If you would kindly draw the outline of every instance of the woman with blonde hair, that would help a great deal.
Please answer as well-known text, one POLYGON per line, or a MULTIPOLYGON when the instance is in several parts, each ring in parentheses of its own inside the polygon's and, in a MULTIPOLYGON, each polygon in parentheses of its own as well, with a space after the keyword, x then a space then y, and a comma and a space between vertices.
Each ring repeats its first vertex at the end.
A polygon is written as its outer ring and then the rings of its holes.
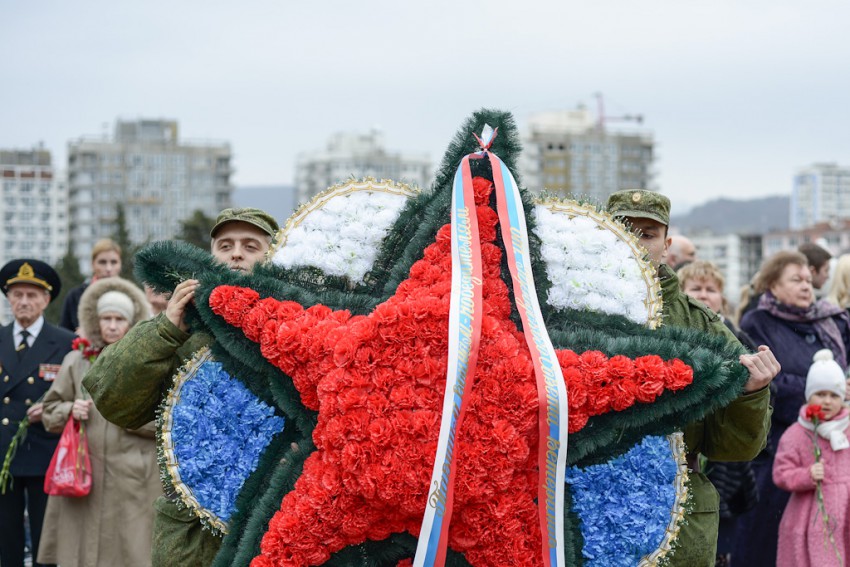
POLYGON ((69 291, 63 302, 59 326, 66 328, 76 333, 80 336, 84 336, 78 316, 78 310, 81 298, 87 287, 100 279, 119 276, 122 268, 121 247, 115 242, 107 237, 96 242, 91 253, 91 262, 92 274, 91 279, 69 291))
POLYGON ((125 429, 108 422, 97 410, 80 383, 102 348, 121 339, 134 324, 150 317, 150 308, 143 292, 131 282, 117 277, 110 277, 91 284, 82 295, 79 308, 80 325, 89 344, 72 351, 65 357, 57 378, 45 396, 43 422, 48 431, 61 432, 71 417, 85 422, 92 470, 92 488, 87 496, 77 498, 49 496, 38 557, 38 563, 60 564, 64 567, 103 567, 119 565, 127 567, 150 567, 151 561, 153 502, 162 492, 159 478, 155 442, 155 428, 152 422, 136 430, 125 429))

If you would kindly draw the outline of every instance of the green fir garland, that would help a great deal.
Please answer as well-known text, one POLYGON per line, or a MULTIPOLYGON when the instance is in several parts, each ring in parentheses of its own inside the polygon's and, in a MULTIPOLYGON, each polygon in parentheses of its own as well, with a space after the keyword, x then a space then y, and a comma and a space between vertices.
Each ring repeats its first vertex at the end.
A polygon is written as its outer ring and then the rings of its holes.
MULTIPOLYGON (((194 306, 186 316, 191 327, 217 338, 212 347, 216 359, 263 401, 280 409, 287 419, 285 433, 271 445, 241 491, 229 530, 214 567, 245 566, 259 553, 259 544, 271 517, 300 474, 305 460, 314 448, 311 438, 317 415, 303 406, 292 381, 263 357, 258 345, 246 339, 242 331, 223 322, 209 307, 209 294, 219 285, 250 286, 263 297, 286 298, 306 307, 320 303, 335 310, 347 309, 354 314, 366 314, 393 294, 442 225, 448 222, 452 180, 460 159, 477 149, 471 132, 480 132, 486 122, 500 129, 492 149, 514 172, 520 149, 518 130, 510 113, 483 109, 467 120, 449 145, 432 190, 410 200, 395 223, 364 283, 354 284, 345 277, 328 277, 312 267, 289 269, 269 264, 258 266, 251 275, 234 272, 214 262, 209 254, 183 242, 159 242, 146 247, 136 258, 137 277, 161 291, 171 291, 178 282, 192 277, 201 281, 194 306)), ((692 330, 664 327, 653 332, 622 317, 551 309, 545 304, 549 286, 533 227, 532 205, 528 192, 523 193, 537 291, 554 346, 576 351, 599 350, 607 355, 620 354, 632 357, 653 353, 665 359, 679 358, 694 368, 694 384, 682 392, 662 394, 652 408, 638 407, 591 418, 585 428, 570 436, 569 464, 583 466, 606 461, 624 452, 646 435, 668 435, 739 396, 747 371, 736 361, 741 350, 719 338, 692 330)), ((415 553, 416 541, 410 534, 396 534, 381 542, 367 542, 338 551, 326 565, 390 566, 415 553)), ((582 565, 582 540, 576 516, 566 507, 566 559, 569 565, 582 565)), ((489 165, 483 160, 474 163, 474 174, 490 177, 489 165)), ((462 555, 450 551, 448 565, 468 565, 462 555)), ((511 287, 506 258, 502 259, 502 279, 511 287)), ((522 328, 514 306, 513 320, 522 328)))

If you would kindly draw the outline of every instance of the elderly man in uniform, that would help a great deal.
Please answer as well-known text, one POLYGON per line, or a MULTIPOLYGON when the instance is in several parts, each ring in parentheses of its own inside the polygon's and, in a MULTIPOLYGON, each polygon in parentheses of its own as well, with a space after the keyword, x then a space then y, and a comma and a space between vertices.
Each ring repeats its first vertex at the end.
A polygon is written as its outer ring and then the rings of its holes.
MULTIPOLYGON (((193 300, 199 284, 198 280, 190 279, 178 284, 171 295, 164 312, 152 319, 138 324, 120 341, 104 350, 86 376, 83 383, 90 393, 99 412, 110 421, 122 427, 136 428, 154 419, 155 413, 174 374, 198 349, 211 343, 213 338, 204 333, 192 332, 184 321, 185 310, 193 300)), ((155 502, 154 536, 152 558, 153 566, 206 566, 211 564, 221 544, 221 538, 204 529, 198 517, 178 504, 175 495, 165 495, 155 502)), ((227 209, 221 212, 211 233, 211 249, 213 257, 233 270, 250 271, 256 263, 262 261, 278 228, 276 221, 261 209, 227 209)))
POLYGON ((70 350, 75 335, 69 331, 46 323, 42 314, 50 302, 58 295, 61 285, 57 273, 46 263, 32 259, 19 259, 11 261, 0 269, 0 284, 11 305, 15 322, 0 328, 0 439, 0 456, 5 456, 20 421, 28 417, 30 424, 25 441, 18 447, 10 467, 11 483, 0 496, 0 564, 4 567, 24 567, 24 507, 28 510, 33 545, 32 556, 36 557, 47 499, 43 489, 45 474, 56 447, 59 435, 46 432, 41 422, 42 405, 39 401, 56 376, 64 357, 70 350))
MULTIPOLYGON (((753 459, 765 445, 770 422, 769 384, 779 371, 780 365, 768 347, 760 346, 756 354, 741 354, 739 360, 749 371, 749 378, 738 398, 726 407, 715 411, 698 422, 682 424, 689 468, 688 491, 692 496, 669 565, 675 567, 711 567, 715 566, 719 518, 719 496, 709 480, 700 470, 699 454, 716 461, 744 461, 753 459)), ((675 273, 666 263, 671 242, 667 232, 670 215, 670 201, 665 195, 645 190, 627 190, 612 193, 606 207, 611 216, 625 220, 646 250, 661 282, 663 306, 663 324, 691 328, 723 336, 731 343, 741 345, 715 313, 698 301, 682 293, 675 273)))

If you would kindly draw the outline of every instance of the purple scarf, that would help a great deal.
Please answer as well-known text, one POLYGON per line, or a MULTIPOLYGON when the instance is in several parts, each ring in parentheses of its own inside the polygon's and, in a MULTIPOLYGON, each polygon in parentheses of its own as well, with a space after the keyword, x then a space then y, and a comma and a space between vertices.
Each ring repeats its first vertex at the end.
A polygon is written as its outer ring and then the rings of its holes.
POLYGON ((845 319, 850 324, 847 311, 824 300, 815 301, 807 308, 786 305, 778 301, 770 291, 766 291, 761 297, 758 304, 758 309, 765 310, 775 317, 786 321, 812 324, 820 342, 834 353, 836 362, 845 370, 847 366, 847 355, 844 341, 835 319, 845 319))

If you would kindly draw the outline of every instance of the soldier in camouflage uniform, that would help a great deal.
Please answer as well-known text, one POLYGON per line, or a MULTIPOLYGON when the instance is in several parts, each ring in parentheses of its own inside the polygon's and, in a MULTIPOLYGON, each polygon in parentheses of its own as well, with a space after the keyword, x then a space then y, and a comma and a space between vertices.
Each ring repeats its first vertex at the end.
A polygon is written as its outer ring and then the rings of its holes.
MULTIPOLYGON (((740 354, 740 361, 749 371, 750 376, 740 397, 726 407, 716 411, 699 421, 683 425, 689 471, 688 489, 691 499, 677 539, 676 547, 670 559, 670 566, 691 567, 711 567, 715 565, 719 518, 719 496, 709 480, 699 469, 699 455, 718 461, 745 461, 753 459, 766 444, 770 421, 769 384, 781 368, 771 351, 765 346, 760 346, 756 354, 740 354)), ((681 292, 677 276, 665 263, 670 242, 668 234, 670 203, 668 198, 658 193, 644 190, 626 190, 611 194, 606 207, 609 213, 627 223, 647 250, 661 282, 663 306, 663 324, 691 328, 723 336, 731 343, 740 344, 718 316, 703 304, 681 292)))
MULTIPOLYGON (((193 301, 199 281, 191 279, 178 284, 171 295, 165 311, 153 319, 136 325, 122 340, 103 351, 83 381, 100 413, 110 421, 122 427, 136 428, 154 419, 156 410, 160 405, 175 373, 198 349, 211 343, 213 338, 204 333, 191 333, 184 321, 185 308, 193 301)), ((220 548, 221 538, 202 528, 201 522, 190 510, 178 508, 175 495, 165 495, 155 502, 154 536, 152 558, 153 566, 209 566, 220 548)), ((263 259, 278 228, 276 221, 264 211, 257 209, 225 209, 219 216, 211 232, 213 257, 235 270, 250 271, 255 264, 263 259)))

